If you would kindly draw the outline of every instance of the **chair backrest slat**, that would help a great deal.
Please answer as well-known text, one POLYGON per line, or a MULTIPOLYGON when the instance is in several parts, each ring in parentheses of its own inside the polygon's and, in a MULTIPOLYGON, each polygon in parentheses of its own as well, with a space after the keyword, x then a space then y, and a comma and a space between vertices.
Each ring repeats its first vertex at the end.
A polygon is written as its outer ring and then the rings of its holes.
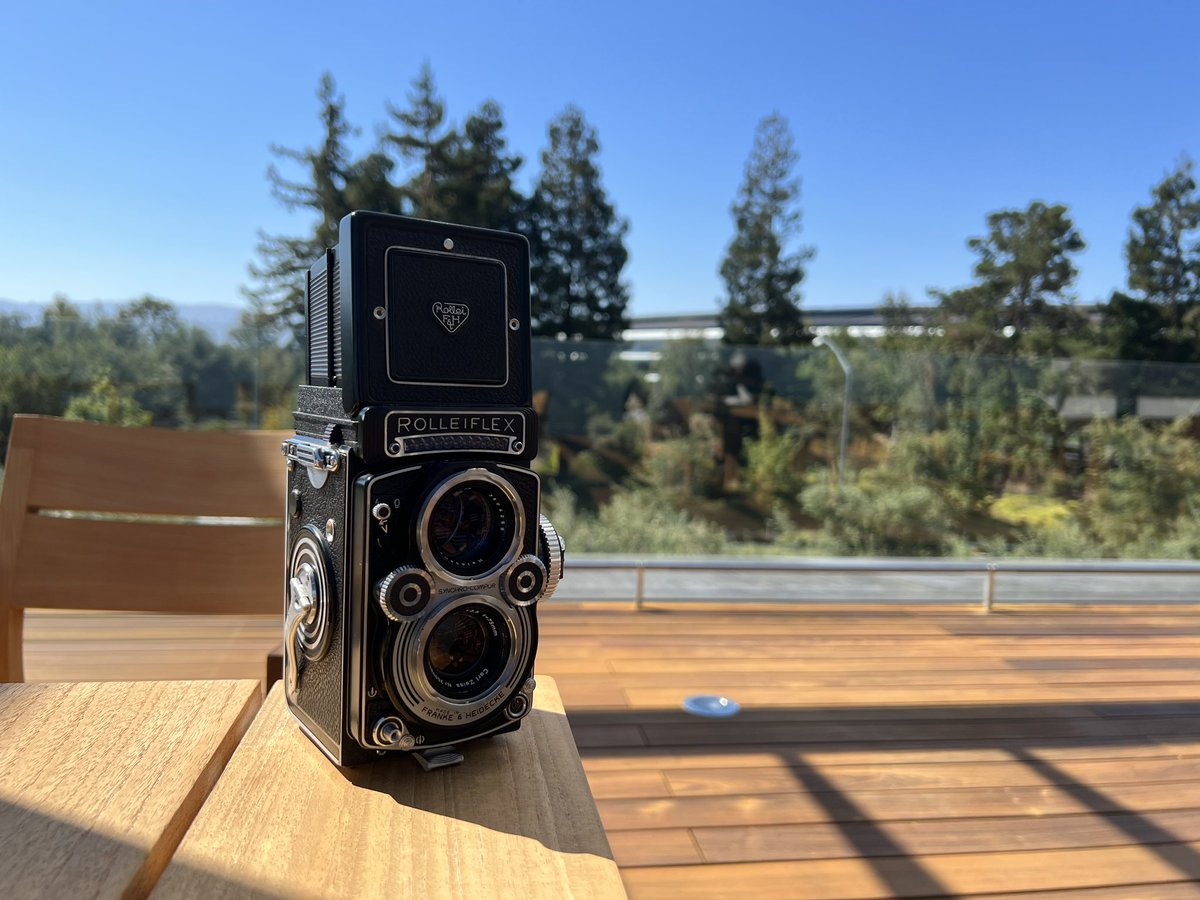
POLYGON ((22 680, 22 609, 43 608, 202 613, 278 613, 282 604, 282 553, 285 482, 279 447, 286 432, 191 432, 146 428, 126 428, 19 415, 13 421, 0 506, 0 681, 22 680))
POLYGON ((16 416, 9 447, 34 450, 34 470, 28 498, 29 507, 126 513, 213 516, 277 517, 282 514, 284 485, 279 444, 285 435, 274 432, 195 432, 148 428, 124 428, 46 418, 16 416))
POLYGON ((282 612, 282 531, 278 525, 224 526, 78 520, 32 516, 26 523, 24 537, 26 549, 17 572, 14 595, 28 608, 243 614, 266 614, 282 612))

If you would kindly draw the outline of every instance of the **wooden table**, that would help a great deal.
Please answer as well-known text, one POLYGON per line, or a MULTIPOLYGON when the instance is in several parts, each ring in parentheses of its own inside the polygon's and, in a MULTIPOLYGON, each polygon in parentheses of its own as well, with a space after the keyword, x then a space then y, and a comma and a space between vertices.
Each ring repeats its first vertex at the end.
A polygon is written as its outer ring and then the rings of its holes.
POLYGON ((259 683, 249 681, 46 684, 0 684, 0 894, 6 897, 87 897, 144 896, 160 877, 178 843, 225 766, 260 705, 259 683))
POLYGON ((0 684, 0 896, 11 897, 200 897, 223 896, 356 897, 625 896, 553 680, 542 678, 535 696, 535 708, 519 732, 466 745, 463 766, 425 774, 411 761, 400 757, 352 770, 334 767, 297 731, 277 686, 260 708, 260 687, 255 681, 143 682, 60 685, 0 684))

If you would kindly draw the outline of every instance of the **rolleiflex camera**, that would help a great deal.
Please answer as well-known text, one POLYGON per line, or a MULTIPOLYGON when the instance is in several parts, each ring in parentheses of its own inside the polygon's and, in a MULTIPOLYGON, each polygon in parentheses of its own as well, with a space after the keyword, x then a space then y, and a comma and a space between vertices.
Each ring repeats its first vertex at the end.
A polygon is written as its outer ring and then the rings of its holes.
POLYGON ((338 244, 312 265, 306 282, 307 382, 299 387, 294 436, 282 443, 287 465, 285 680, 288 705, 304 732, 338 765, 356 765, 391 751, 410 751, 427 769, 462 761, 455 745, 473 738, 515 730, 532 707, 537 603, 553 594, 563 569, 563 543, 540 510, 540 482, 530 468, 538 431, 531 399, 528 243, 519 235, 357 211, 341 219, 338 244))

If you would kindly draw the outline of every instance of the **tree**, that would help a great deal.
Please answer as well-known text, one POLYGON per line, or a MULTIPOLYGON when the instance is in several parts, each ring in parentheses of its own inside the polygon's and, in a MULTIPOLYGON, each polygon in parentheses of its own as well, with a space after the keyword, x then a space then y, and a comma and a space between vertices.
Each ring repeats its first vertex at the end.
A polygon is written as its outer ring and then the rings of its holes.
POLYGON ((1118 358, 1178 362, 1200 362, 1200 200, 1191 160, 1184 160, 1152 190, 1152 203, 1134 210, 1126 250, 1129 293, 1115 291, 1102 310, 1103 326, 1109 351, 1118 358))
POLYGON ((399 188, 405 212, 422 218, 506 230, 517 229, 525 200, 515 188, 513 177, 524 161, 519 155, 508 155, 501 107, 493 100, 487 100, 464 123, 461 130, 447 126, 444 100, 438 95, 432 71, 427 62, 412 84, 407 109, 388 104, 393 130, 383 133, 383 143, 411 167, 415 164, 415 173, 399 188))
POLYGON ((298 340, 304 330, 304 272, 326 248, 335 245, 338 238, 338 224, 342 217, 358 207, 397 212, 400 202, 388 180, 393 163, 382 153, 373 153, 356 162, 352 160, 346 142, 357 130, 345 118, 345 98, 337 94, 334 79, 327 71, 322 77, 317 92, 324 135, 319 147, 296 150, 278 146, 270 148, 276 157, 297 163, 305 173, 305 180, 295 181, 284 178, 274 164, 267 170, 273 196, 290 210, 310 210, 317 216, 309 234, 292 237, 261 234, 257 248, 261 261, 250 266, 251 276, 259 283, 245 293, 291 326, 298 340))
POLYGON ((792 174, 799 158, 786 120, 776 113, 758 122, 752 151, 745 166, 743 181, 731 209, 736 230, 719 270, 727 291, 720 319, 727 343, 789 345, 811 341, 800 310, 801 296, 799 288, 805 276, 805 264, 815 255, 809 246, 789 250, 789 243, 799 234, 801 215, 799 208, 800 181, 792 174))
POLYGON ((443 128, 445 121, 445 103, 438 94, 430 63, 425 62, 408 95, 409 107, 405 109, 389 103, 386 110, 393 121, 393 130, 383 134, 384 143, 398 153, 402 160, 418 163, 417 173, 400 188, 405 213, 425 218, 435 218, 440 205, 436 189, 437 177, 447 146, 449 136, 443 128))
POLYGON ((1004 357, 1069 355, 1066 350, 1087 324, 1085 318, 1072 306, 1069 291, 1077 273, 1071 258, 1087 246, 1062 205, 1049 205, 1035 200, 1024 210, 1003 210, 987 215, 988 234, 969 239, 967 246, 979 256, 974 267, 976 284, 950 292, 930 291, 939 304, 935 323, 944 330, 943 343, 951 352, 1004 357))
POLYGON ((454 132, 442 160, 439 189, 443 218, 447 221, 511 231, 519 227, 525 199, 515 188, 513 178, 523 161, 520 155, 507 155, 501 107, 495 102, 490 100, 484 102, 476 113, 467 119, 460 134, 454 132))
POLYGON ((600 147, 595 128, 587 122, 581 109, 570 105, 549 124, 549 147, 541 154, 542 170, 530 201, 528 226, 532 261, 532 312, 533 334, 585 339, 614 339, 627 325, 628 288, 620 278, 628 257, 624 242, 629 222, 618 217, 603 188, 596 160, 600 147))
POLYGON ((1177 326, 1184 310, 1200 301, 1200 197, 1193 174, 1193 162, 1185 159, 1153 189, 1153 202, 1149 205, 1135 209, 1126 249, 1130 289, 1141 293, 1144 298, 1169 309, 1169 318, 1177 326))

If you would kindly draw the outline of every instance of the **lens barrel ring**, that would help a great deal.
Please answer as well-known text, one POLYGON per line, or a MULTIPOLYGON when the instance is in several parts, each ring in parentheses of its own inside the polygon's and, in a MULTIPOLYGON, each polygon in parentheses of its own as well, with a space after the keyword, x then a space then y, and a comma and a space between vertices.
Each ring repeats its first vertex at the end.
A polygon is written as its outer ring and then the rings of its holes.
POLYGON ((510 481, 485 468, 471 468, 457 472, 440 482, 426 497, 418 517, 416 532, 418 548, 422 559, 430 571, 440 579, 456 586, 470 586, 486 580, 504 569, 519 551, 524 537, 525 525, 524 504, 510 481), (508 508, 500 511, 511 516, 511 534, 507 542, 499 552, 493 553, 477 571, 455 571, 449 559, 443 559, 431 537, 434 515, 442 500, 454 490, 472 482, 478 482, 491 492, 490 499, 503 503, 508 508))
POLYGON ((521 557, 512 564, 499 583, 501 594, 513 605, 521 607, 530 606, 538 602, 545 595, 548 582, 547 567, 539 557, 528 554, 521 557))
POLYGON ((481 594, 464 594, 440 601, 419 616, 408 620, 400 626, 390 652, 390 691, 399 707, 409 710, 417 718, 431 725, 442 726, 483 720, 494 710, 499 710, 518 692, 528 675, 529 660, 533 652, 536 627, 528 610, 510 605, 498 597, 481 594), (474 607, 483 607, 507 633, 501 641, 507 645, 507 656, 498 670, 479 682, 479 691, 468 696, 453 696, 442 691, 431 677, 426 665, 431 640, 439 625, 460 611, 469 611, 474 607))

